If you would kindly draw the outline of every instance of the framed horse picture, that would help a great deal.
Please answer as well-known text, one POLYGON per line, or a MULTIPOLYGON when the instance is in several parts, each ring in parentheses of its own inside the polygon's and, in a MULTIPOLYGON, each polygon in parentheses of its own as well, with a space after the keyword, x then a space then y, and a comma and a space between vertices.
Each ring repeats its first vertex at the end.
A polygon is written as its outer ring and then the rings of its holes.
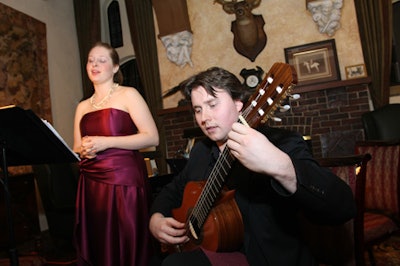
POLYGON ((335 42, 334 38, 329 40, 322 41, 290 47, 284 49, 286 63, 293 65, 296 70, 298 78, 298 86, 309 85, 313 84, 339 80, 341 79, 340 74, 335 42))

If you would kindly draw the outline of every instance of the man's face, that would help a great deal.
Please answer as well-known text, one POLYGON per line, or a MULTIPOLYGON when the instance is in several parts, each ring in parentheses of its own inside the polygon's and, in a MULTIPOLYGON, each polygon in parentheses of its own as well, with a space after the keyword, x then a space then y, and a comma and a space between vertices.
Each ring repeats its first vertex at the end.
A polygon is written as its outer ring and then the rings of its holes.
POLYGON ((229 94, 225 90, 219 89, 216 90, 216 97, 214 97, 208 93, 202 86, 200 86, 192 90, 191 97, 192 105, 197 123, 207 137, 216 142, 218 146, 223 145, 226 141, 228 133, 231 129, 232 124, 237 121, 240 111, 243 106, 242 102, 238 100, 233 100, 229 94))

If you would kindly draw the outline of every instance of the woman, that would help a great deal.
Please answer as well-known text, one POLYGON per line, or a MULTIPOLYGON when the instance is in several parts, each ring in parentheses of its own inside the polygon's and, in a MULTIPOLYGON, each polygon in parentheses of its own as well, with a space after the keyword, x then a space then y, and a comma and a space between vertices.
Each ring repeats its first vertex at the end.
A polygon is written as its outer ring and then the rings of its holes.
POLYGON ((138 91, 133 88, 120 85, 122 75, 119 69, 119 57, 117 53, 110 45, 103 43, 97 43, 89 52, 86 68, 88 76, 94 87, 94 94, 89 98, 79 103, 76 110, 74 128, 74 151, 80 154, 80 177, 77 195, 75 233, 77 248, 78 265, 147 265, 149 255, 148 208, 149 200, 146 167, 143 158, 137 150, 158 145, 159 139, 157 128, 147 105, 138 91))

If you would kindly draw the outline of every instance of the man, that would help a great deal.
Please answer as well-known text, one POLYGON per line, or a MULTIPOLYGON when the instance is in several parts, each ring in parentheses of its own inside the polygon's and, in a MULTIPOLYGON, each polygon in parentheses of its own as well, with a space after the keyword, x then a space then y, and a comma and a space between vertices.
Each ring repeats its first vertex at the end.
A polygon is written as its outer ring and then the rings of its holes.
MULTIPOLYGON (((197 124, 208 138, 195 144, 186 166, 160 193, 154 202, 151 211, 150 229, 155 238, 164 244, 173 245, 186 243, 189 239, 185 224, 171 216, 171 210, 181 207, 186 182, 207 179, 224 147, 228 147, 231 154, 236 158, 228 175, 227 184, 230 188, 235 189, 235 199, 240 211, 244 226, 244 240, 240 249, 241 256, 234 252, 236 260, 242 259, 246 265, 316 265, 313 257, 301 237, 299 226, 299 212, 303 213, 309 220, 319 224, 341 224, 355 216, 355 205, 351 190, 346 183, 326 169, 320 167, 313 159, 307 145, 299 134, 263 125, 255 129, 237 122, 246 98, 242 85, 235 75, 221 68, 213 67, 190 78, 180 84, 184 90, 186 96, 191 102, 197 124)), ((213 253, 201 248, 192 251, 172 254, 164 260, 163 265, 215 265, 213 253)), ((226 262, 230 257, 231 253, 218 253, 218 257, 226 262)))

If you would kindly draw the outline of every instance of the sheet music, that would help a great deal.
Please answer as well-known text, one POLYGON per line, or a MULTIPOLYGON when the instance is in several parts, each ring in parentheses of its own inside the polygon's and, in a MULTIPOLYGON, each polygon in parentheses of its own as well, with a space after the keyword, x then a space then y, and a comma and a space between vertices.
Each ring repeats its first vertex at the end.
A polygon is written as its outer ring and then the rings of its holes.
POLYGON ((47 120, 43 119, 41 119, 44 123, 54 134, 64 145, 64 146, 68 148, 68 149, 77 159, 79 161, 81 160, 77 153, 74 152, 67 144, 61 136, 47 120))

